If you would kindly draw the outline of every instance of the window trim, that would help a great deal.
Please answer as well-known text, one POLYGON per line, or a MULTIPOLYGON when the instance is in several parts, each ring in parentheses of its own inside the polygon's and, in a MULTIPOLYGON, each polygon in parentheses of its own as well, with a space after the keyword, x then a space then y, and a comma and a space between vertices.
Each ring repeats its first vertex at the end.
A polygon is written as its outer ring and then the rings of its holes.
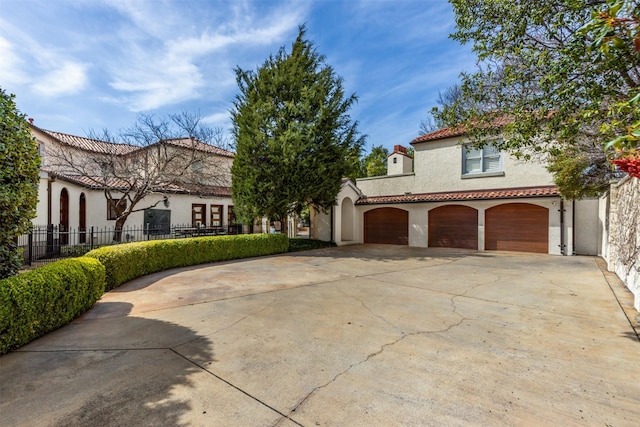
POLYGON ((220 204, 221 205, 211 204, 209 210, 210 208, 210 226, 213 227, 223 227, 224 225, 224 205, 220 204), (214 213, 219 214, 219 218, 218 219, 214 219, 214 213), (214 212, 213 208, 218 208, 219 210, 218 212, 214 212))
POLYGON ((504 151, 498 149, 498 157, 499 165, 497 169, 491 170, 484 170, 485 158, 485 148, 489 146, 496 146, 493 144, 487 144, 478 149, 468 144, 466 145, 462 145, 461 155, 462 159, 461 164, 461 178, 491 177, 494 176, 504 176, 504 151), (470 149, 480 150, 480 166, 481 170, 478 172, 467 172, 467 155, 470 149))

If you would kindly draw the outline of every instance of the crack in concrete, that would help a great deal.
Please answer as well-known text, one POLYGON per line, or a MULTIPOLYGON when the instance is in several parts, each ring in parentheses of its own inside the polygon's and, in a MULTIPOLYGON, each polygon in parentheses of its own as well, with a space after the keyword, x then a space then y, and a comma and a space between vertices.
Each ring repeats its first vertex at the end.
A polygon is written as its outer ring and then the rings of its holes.
MULTIPOLYGON (((317 392, 327 387, 354 368, 366 363, 373 358, 381 354, 387 349, 410 337, 422 335, 428 335, 447 332, 456 327, 460 326, 465 320, 469 320, 457 312, 457 308, 453 300, 461 295, 453 295, 450 299, 453 313, 460 317, 459 321, 449 325, 443 329, 435 330, 417 331, 408 333, 400 332, 401 336, 395 340, 382 345, 379 350, 369 354, 364 359, 350 365, 345 369, 337 374, 329 381, 312 389, 304 398, 299 401, 291 411, 287 414, 285 418, 295 422, 291 417, 301 406, 317 392)), ((345 295, 353 298, 361 302, 363 306, 373 314, 398 330, 398 327, 389 322, 383 317, 374 313, 369 307, 357 298, 349 295, 341 291, 345 295)))
POLYGON ((566 286, 563 286, 557 283, 554 280, 548 279, 549 283, 554 286, 569 292, 571 296, 577 296, 577 295, 576 291, 566 286))
POLYGON ((420 266, 412 268, 402 268, 398 270, 394 270, 382 272, 378 272, 367 274, 355 275, 349 277, 364 278, 370 278, 373 276, 384 274, 390 274, 400 272, 404 272, 416 270, 427 269, 449 265, 457 262, 462 260, 462 258, 451 260, 450 261, 431 265, 420 266))
POLYGON ((342 288, 338 288, 338 291, 347 297, 351 298, 359 302, 370 314, 379 319, 393 328, 397 330, 400 329, 398 326, 392 323, 382 315, 375 313, 373 309, 367 305, 364 301, 357 297, 349 294, 345 292, 342 288))

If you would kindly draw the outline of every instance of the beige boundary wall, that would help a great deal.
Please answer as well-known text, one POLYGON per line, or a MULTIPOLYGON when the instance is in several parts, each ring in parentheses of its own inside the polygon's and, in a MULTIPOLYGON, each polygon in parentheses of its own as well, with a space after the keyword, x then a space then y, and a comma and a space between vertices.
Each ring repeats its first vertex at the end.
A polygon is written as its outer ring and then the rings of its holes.
POLYGON ((634 308, 640 312, 640 179, 627 176, 619 182, 612 184, 609 197, 608 228, 606 246, 603 251, 603 256, 607 261, 609 271, 616 273, 634 295, 634 308))

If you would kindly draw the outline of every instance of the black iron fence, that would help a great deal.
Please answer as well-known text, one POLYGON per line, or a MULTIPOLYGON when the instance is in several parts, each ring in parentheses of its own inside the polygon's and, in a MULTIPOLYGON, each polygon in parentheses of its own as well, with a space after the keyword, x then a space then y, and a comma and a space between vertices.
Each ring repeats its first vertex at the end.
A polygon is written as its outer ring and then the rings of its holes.
POLYGON ((121 229, 109 227, 67 228, 59 225, 35 226, 31 233, 23 235, 18 238, 18 245, 22 250, 22 254, 25 266, 38 265, 64 258, 80 256, 97 247, 139 241, 159 239, 174 239, 190 237, 222 235, 243 233, 243 226, 239 224, 231 224, 227 226, 211 227, 184 225, 177 225, 154 227, 147 226, 143 227, 125 227, 121 229))

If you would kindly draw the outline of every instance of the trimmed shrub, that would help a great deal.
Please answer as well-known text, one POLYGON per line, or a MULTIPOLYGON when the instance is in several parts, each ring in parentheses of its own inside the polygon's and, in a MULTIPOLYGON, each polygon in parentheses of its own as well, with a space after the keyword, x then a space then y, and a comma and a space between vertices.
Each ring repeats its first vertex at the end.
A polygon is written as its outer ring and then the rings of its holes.
POLYGON ((152 273, 173 268, 227 260, 268 255, 286 252, 288 247, 288 239, 286 235, 274 234, 249 234, 246 235, 198 237, 175 240, 157 240, 124 244, 99 248, 89 252, 85 256, 95 258, 101 262, 106 268, 106 291, 110 290, 130 280, 152 273))
POLYGON ((97 259, 81 257, 58 261, 19 275, 0 280, 0 354, 3 354, 66 324, 90 308, 104 294, 105 284, 105 268, 97 259))

